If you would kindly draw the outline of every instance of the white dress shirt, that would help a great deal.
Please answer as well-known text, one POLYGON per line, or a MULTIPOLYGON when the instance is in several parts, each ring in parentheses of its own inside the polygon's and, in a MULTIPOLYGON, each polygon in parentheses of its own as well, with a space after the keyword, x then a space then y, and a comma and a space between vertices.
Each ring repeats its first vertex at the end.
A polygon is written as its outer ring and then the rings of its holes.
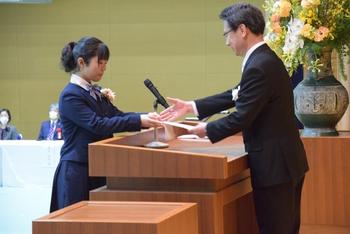
POLYGON ((247 61, 252 53, 259 47, 264 44, 265 44, 265 41, 260 41, 262 42, 259 42, 254 45, 250 48, 249 49, 245 55, 242 63, 242 73, 243 71, 247 61))
POLYGON ((88 88, 92 85, 91 84, 79 76, 75 74, 72 74, 70 79, 70 83, 75 84, 81 87, 87 91, 91 90, 88 88))

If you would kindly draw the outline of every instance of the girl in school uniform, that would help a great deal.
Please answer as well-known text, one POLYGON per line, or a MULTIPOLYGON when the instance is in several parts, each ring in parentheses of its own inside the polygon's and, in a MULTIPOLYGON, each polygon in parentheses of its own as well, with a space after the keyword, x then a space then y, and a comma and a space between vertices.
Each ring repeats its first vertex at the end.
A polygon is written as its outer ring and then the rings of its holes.
POLYGON ((70 80, 59 96, 59 110, 62 126, 62 132, 65 137, 65 140, 61 150, 61 156, 60 161, 55 173, 53 184, 50 212, 63 208, 69 205, 80 201, 89 199, 89 190, 105 185, 106 182, 104 177, 90 177, 88 174, 88 144, 108 138, 112 137, 113 133, 129 131, 138 131, 143 127, 149 127, 159 124, 156 120, 158 114, 152 113, 144 114, 132 112, 124 112, 120 110, 111 103, 113 96, 112 91, 105 92, 98 86, 93 83, 101 81, 105 71, 109 57, 109 50, 106 44, 94 37, 83 37, 77 42, 70 42, 62 49, 61 62, 62 66, 66 72, 70 74, 70 80))

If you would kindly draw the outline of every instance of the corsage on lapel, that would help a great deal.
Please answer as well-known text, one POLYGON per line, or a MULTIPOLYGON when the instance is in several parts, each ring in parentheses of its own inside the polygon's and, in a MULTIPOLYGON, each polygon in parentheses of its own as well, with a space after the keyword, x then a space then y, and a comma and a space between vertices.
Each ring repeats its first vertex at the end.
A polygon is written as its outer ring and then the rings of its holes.
POLYGON ((238 95, 240 88, 240 87, 239 85, 236 89, 232 89, 232 101, 236 101, 238 99, 238 95))
POLYGON ((114 100, 116 95, 115 96, 115 91, 114 93, 111 89, 107 88, 104 88, 100 90, 101 94, 105 97, 111 102, 115 101, 114 100))

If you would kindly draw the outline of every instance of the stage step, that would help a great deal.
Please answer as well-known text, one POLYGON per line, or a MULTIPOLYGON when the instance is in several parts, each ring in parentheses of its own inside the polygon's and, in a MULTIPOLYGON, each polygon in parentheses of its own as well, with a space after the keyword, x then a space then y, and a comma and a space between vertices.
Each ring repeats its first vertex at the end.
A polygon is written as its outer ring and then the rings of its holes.
POLYGON ((301 227, 300 234, 350 234, 350 226, 338 226, 320 225, 302 225, 301 227))

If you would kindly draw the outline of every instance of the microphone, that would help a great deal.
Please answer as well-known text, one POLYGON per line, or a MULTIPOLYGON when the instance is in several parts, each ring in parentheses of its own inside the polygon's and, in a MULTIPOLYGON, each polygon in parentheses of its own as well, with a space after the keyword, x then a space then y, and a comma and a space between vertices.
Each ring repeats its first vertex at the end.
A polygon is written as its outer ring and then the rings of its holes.
POLYGON ((147 80, 144 80, 144 83, 147 88, 151 91, 156 98, 158 103, 164 107, 164 108, 168 108, 169 106, 169 105, 164 98, 159 92, 157 89, 149 79, 145 79, 147 80))

